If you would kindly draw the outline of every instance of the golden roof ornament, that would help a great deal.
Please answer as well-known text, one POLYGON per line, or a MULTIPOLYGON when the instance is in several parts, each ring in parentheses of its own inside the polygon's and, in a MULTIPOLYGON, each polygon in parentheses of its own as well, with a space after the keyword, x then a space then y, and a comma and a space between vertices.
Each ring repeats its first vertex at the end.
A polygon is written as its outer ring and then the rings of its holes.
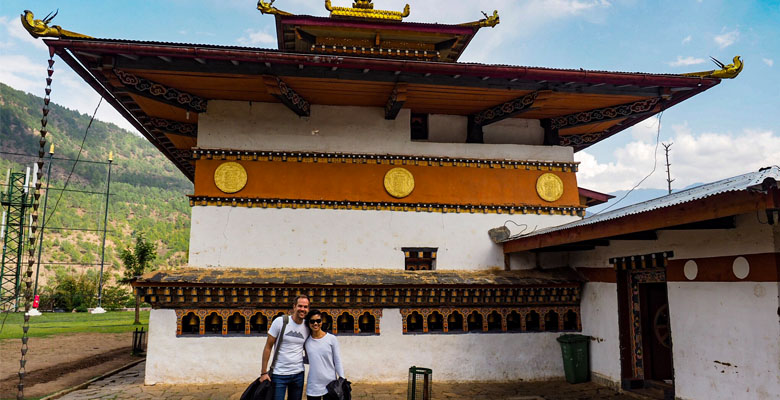
POLYGON ((486 12, 482 12, 485 18, 472 22, 460 24, 460 26, 468 26, 477 28, 486 27, 494 27, 501 22, 500 21, 499 15, 497 10, 494 10, 493 14, 489 16, 486 12))
POLYGON ((695 77, 710 78, 733 79, 739 75, 743 68, 743 63, 739 55, 733 58, 733 63, 727 65, 712 57, 713 62, 721 68, 720 70, 714 70, 681 74, 681 75, 695 77))
POLYGON ((58 10, 52 13, 50 13, 43 19, 34 19, 34 15, 30 10, 25 10, 21 17, 21 22, 23 26, 33 38, 45 37, 49 37, 73 39, 90 39, 93 37, 62 29, 62 26, 56 25, 50 26, 48 25, 58 13, 58 10))
POLYGON ((257 9, 263 14, 269 14, 276 15, 289 16, 293 15, 293 14, 278 9, 272 6, 275 0, 272 0, 269 2, 261 0, 258 0, 257 9))
POLYGON ((355 0, 351 8, 343 7, 333 7, 330 0, 325 0, 325 9, 331 12, 330 17, 337 17, 376 19, 390 21, 402 21, 403 18, 410 15, 410 6, 406 4, 403 11, 374 10, 374 6, 371 0, 355 0))

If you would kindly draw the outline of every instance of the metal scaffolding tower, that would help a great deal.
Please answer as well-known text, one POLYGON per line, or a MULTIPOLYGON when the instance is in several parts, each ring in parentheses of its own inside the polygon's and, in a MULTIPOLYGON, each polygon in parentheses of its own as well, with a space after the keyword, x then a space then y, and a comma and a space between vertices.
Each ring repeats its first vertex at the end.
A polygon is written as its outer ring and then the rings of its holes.
POLYGON ((29 224, 25 224, 28 211, 32 205, 32 196, 29 192, 31 175, 28 168, 27 173, 9 173, 5 193, 0 192, 0 204, 2 208, 2 224, 0 234, 2 238, 2 257, 0 267, 0 311, 12 310, 16 311, 19 305, 18 301, 21 294, 21 275, 26 235, 25 229, 29 224))

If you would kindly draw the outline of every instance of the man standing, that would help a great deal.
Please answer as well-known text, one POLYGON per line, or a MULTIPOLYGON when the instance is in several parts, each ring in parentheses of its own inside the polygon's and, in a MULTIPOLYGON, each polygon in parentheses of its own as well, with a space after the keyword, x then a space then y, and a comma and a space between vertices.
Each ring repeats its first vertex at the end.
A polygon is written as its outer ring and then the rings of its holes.
POLYGON ((274 400, 285 400, 285 391, 289 400, 302 400, 304 381, 304 365, 303 361, 304 343, 310 334, 304 320, 309 310, 309 299, 305 294, 296 297, 292 314, 287 323, 286 327, 282 333, 285 317, 277 318, 271 324, 262 357, 262 370, 261 381, 270 380, 273 384, 274 400), (269 376, 268 363, 275 343, 280 336, 284 334, 278 353, 278 358, 269 376))

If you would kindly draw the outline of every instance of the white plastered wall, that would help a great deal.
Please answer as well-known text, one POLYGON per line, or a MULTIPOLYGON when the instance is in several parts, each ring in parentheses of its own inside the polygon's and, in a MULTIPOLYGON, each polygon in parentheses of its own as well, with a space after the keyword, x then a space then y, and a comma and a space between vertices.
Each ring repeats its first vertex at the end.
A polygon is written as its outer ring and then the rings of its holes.
MULTIPOLYGON (((667 286, 670 311, 676 396, 683 399, 768 399, 780 393, 780 325, 777 312, 780 301, 780 290, 777 282, 669 282, 667 286)), ((538 261, 543 268, 567 266, 578 268, 610 268, 609 258, 672 250, 676 260, 778 252, 778 227, 760 223, 754 214, 737 215, 737 229, 714 230, 659 231, 657 241, 611 241, 609 246, 590 251, 560 254, 544 252, 538 261)), ((619 384, 620 378, 620 363, 617 312, 617 285, 610 283, 586 283, 581 304, 583 333, 595 337, 590 346, 591 370, 619 384)))
POLYGON ((216 266, 233 267, 291 267, 380 268, 403 269, 404 261, 403 247, 438 247, 436 266, 440 270, 505 268, 502 246, 492 243, 487 234, 489 229, 503 225, 508 220, 540 227, 562 224, 578 218, 568 216, 409 212, 356 210, 292 209, 197 206, 192 208, 189 265, 200 267, 216 266))
MULTIPOLYGON (((412 142, 410 138, 410 110, 403 109, 395 120, 384 120, 384 108, 312 105, 310 117, 301 118, 296 116, 282 104, 270 103, 223 101, 209 101, 208 112, 199 114, 198 133, 198 146, 202 148, 226 148, 243 150, 292 151, 310 151, 367 154, 389 154, 489 159, 534 160, 573 162, 573 151, 571 147, 509 144, 477 144, 453 143, 412 142)), ((445 116, 433 117, 433 121, 449 121, 445 116)), ((453 129, 462 129, 458 123, 454 123, 453 129)), ((440 136, 448 136, 444 132, 440 132, 440 136)))
MULTIPOLYGON (((346 375, 352 382, 398 382, 407 380, 409 366, 432 368, 434 381, 472 381, 541 380, 561 377, 563 370, 560 348, 555 338, 561 333, 549 332, 530 333, 408 334, 402 334, 402 318, 398 309, 384 309, 380 324, 381 336, 338 336, 346 375)), ((174 310, 151 310, 150 326, 145 378, 145 384, 225 383, 232 382, 249 383, 258 376, 261 366, 261 353, 266 336, 241 337, 176 337, 176 316, 174 310)))

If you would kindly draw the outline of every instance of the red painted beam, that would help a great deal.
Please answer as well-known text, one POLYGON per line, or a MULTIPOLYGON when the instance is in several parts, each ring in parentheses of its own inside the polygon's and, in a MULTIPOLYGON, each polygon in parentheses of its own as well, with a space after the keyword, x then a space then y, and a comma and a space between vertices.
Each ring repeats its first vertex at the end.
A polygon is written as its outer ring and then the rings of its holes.
POLYGON ((384 71, 399 71, 409 73, 453 75, 543 81, 593 83, 603 83, 617 85, 676 87, 689 87, 692 95, 720 83, 720 79, 651 74, 577 70, 566 70, 546 68, 466 63, 446 63, 404 60, 397 60, 329 55, 285 53, 279 51, 256 49, 222 47, 186 44, 137 43, 97 40, 45 40, 46 44, 59 49, 66 48, 72 51, 78 51, 149 56, 160 56, 222 60, 263 63, 365 69, 384 71))
POLYGON ((706 198, 664 208, 652 210, 615 219, 516 239, 503 243, 504 253, 512 253, 568 244, 589 240, 601 239, 619 235, 658 229, 667 227, 753 212, 778 205, 773 198, 774 192, 766 193, 744 191, 724 193, 706 198))

